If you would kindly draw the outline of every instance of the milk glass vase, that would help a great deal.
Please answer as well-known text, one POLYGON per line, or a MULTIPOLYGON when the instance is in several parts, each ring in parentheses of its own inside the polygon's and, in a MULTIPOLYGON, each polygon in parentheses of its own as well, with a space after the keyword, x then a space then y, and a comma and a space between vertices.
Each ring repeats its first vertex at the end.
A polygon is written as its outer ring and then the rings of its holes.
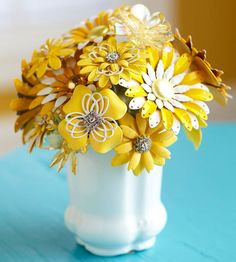
POLYGON ((110 164, 113 156, 113 151, 106 154, 99 154, 89 149, 87 153, 79 156, 79 166, 76 176, 71 171, 71 167, 68 165, 68 177, 70 200, 69 205, 65 213, 65 223, 69 230, 74 233, 77 243, 83 246, 93 254, 103 256, 112 256, 124 254, 133 251, 144 250, 150 248, 154 245, 157 236, 166 224, 167 217, 165 208, 161 201, 162 167, 156 166, 149 174, 145 171, 138 176, 134 176, 132 172, 128 171, 127 166, 112 167, 110 164))

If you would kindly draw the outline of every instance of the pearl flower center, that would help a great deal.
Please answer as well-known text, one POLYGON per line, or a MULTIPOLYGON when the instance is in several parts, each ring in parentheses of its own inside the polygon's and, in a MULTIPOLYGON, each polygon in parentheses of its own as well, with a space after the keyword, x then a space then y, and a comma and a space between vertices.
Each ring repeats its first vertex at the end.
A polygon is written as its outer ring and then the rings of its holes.
POLYGON ((106 61, 109 62, 113 63, 117 61, 119 58, 120 57, 118 53, 116 52, 111 52, 107 54, 106 57, 106 61))
POLYGON ((153 82, 152 86, 152 90, 156 97, 161 98, 159 99, 166 100, 171 99, 174 95, 174 89, 172 85, 168 80, 164 79, 157 79, 153 82))
POLYGON ((90 112, 86 115, 85 115, 83 119, 86 126, 87 131, 89 132, 97 128, 102 122, 103 121, 101 116, 95 112, 93 111, 90 112))
POLYGON ((134 143, 134 150, 139 153, 145 153, 145 152, 150 150, 151 148, 152 143, 151 139, 145 136, 139 136, 141 137, 137 137, 134 143))

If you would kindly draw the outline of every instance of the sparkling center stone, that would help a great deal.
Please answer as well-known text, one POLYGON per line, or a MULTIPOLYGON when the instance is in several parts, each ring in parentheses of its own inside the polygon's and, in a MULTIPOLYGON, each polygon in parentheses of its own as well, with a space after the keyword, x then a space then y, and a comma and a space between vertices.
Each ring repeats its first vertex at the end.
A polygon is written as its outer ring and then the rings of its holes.
POLYGON ((153 92, 155 95, 157 97, 164 100, 172 98, 174 95, 174 89, 172 85, 168 80, 164 79, 158 79, 153 82, 152 87, 153 92))
POLYGON ((89 132, 93 130, 99 126, 102 122, 102 117, 97 114, 96 112, 92 111, 90 112, 85 116, 84 115, 84 120, 86 127, 88 131, 89 132))
POLYGON ((106 57, 107 62, 112 62, 112 63, 117 61, 119 58, 119 54, 116 52, 111 52, 107 54, 106 57))
POLYGON ((151 143, 152 145, 151 139, 145 136, 139 136, 141 137, 137 137, 134 143, 134 149, 136 152, 143 153, 150 150, 151 148, 151 143))

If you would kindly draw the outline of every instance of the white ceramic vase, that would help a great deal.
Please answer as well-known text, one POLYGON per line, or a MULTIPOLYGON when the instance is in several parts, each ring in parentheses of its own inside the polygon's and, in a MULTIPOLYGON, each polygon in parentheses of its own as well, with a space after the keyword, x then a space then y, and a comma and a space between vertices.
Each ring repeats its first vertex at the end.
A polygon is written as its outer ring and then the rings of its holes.
POLYGON ((135 251, 147 249, 154 245, 156 237, 166 224, 167 217, 165 208, 162 203, 160 198, 162 178, 162 168, 157 165, 151 173, 144 172, 137 177, 127 170, 127 165, 116 167, 111 167, 111 160, 113 156, 113 152, 106 154, 98 154, 90 149, 85 155, 80 154, 78 158, 78 172, 76 176, 71 173, 71 167, 68 167, 68 177, 70 198, 70 202, 65 214, 65 222, 68 229, 74 233, 76 237, 76 241, 92 253, 101 256, 113 256, 127 253, 131 251, 135 251))

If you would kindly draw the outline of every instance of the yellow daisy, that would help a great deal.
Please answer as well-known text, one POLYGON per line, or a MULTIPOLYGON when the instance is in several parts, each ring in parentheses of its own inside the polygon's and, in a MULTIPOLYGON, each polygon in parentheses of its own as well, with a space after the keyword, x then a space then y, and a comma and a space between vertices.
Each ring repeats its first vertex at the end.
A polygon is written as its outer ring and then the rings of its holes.
MULTIPOLYGON (((192 57, 189 53, 184 53, 180 56, 175 52, 171 45, 165 47, 162 53, 162 57, 158 61, 157 65, 153 67, 149 62, 147 65, 147 73, 142 73, 144 83, 140 85, 139 83, 121 81, 121 84, 125 85, 128 89, 125 94, 132 99, 129 104, 129 109, 136 110, 142 108, 142 117, 149 118, 149 127, 155 127, 161 122, 163 123, 166 129, 173 129, 174 133, 178 134, 181 122, 187 130, 198 129, 200 126, 199 121, 203 120, 207 120, 207 116, 209 112, 209 108, 204 101, 209 101, 213 99, 212 95, 209 91, 208 87, 202 83, 204 79, 202 72, 198 70, 192 70, 190 67, 192 63, 192 57)), ((150 61, 154 61, 152 58, 150 61)))
POLYGON ((58 70, 62 65, 61 58, 66 57, 70 55, 74 52, 74 50, 71 46, 73 42, 74 41, 65 41, 65 40, 61 38, 57 40, 53 39, 49 40, 47 40, 45 44, 41 46, 40 51, 35 50, 32 57, 31 62, 31 67, 28 73, 27 77, 29 77, 36 73, 37 77, 40 78, 44 75, 48 67, 49 68, 56 70, 58 70))
POLYGON ((129 82, 131 75, 136 76, 140 75, 142 70, 144 70, 145 60, 144 54, 130 42, 126 43, 118 43, 114 37, 110 37, 107 41, 104 41, 99 44, 95 45, 91 45, 83 49, 85 53, 80 56, 80 61, 78 61, 78 65, 82 67, 81 74, 88 74, 88 82, 98 81, 98 85, 103 89, 110 81, 112 85, 117 85, 121 77, 129 82))
POLYGON ((65 119, 61 121, 58 127, 59 132, 63 138, 67 141, 69 147, 73 150, 80 150, 85 148, 89 143, 95 151, 101 153, 106 153, 122 141, 122 130, 115 121, 123 117, 127 110, 127 107, 113 91, 109 89, 104 89, 99 92, 92 92, 88 87, 79 85, 75 89, 71 98, 67 104, 63 108, 65 114, 65 119))
POLYGON ((96 17, 92 20, 88 19, 80 26, 71 30, 69 38, 71 38, 74 42, 74 43, 78 44, 78 48, 81 49, 85 46, 90 42, 93 42, 98 43, 102 41, 106 37, 108 33, 111 34, 109 27, 109 16, 110 18, 112 12, 104 11, 99 13, 97 17, 96 17))
POLYGON ((204 82, 209 85, 208 86, 209 90, 210 90, 214 97, 220 104, 225 105, 228 101, 228 99, 233 97, 231 95, 227 93, 231 88, 222 82, 222 79, 223 71, 216 69, 212 68, 211 64, 206 60, 206 52, 205 50, 199 51, 193 46, 192 37, 190 36, 185 40, 180 34, 178 30, 176 30, 174 45, 176 48, 182 50, 191 54, 193 58, 193 64, 194 64, 203 72, 204 76, 204 82))
POLYGON ((122 143, 115 148, 116 155, 112 161, 112 165, 116 166, 128 163, 128 169, 133 171, 134 175, 139 175, 145 168, 149 173, 153 168, 155 164, 161 166, 165 164, 165 159, 170 158, 170 153, 165 147, 172 145, 177 139, 173 132, 164 130, 160 125, 155 128, 149 128, 147 119, 142 118, 140 114, 136 114, 136 119, 131 115, 127 113, 123 118, 119 120, 123 133, 123 139, 122 143))
POLYGON ((172 33, 170 24, 166 21, 164 15, 160 12, 158 12, 151 14, 147 7, 141 4, 138 4, 131 7, 121 8, 117 9, 114 13, 113 17, 111 18, 111 22, 114 24, 115 32, 118 35, 127 36, 129 40, 136 44, 139 48, 145 48, 149 46, 154 46, 160 49, 162 49, 165 43, 173 40, 174 38, 172 33))

